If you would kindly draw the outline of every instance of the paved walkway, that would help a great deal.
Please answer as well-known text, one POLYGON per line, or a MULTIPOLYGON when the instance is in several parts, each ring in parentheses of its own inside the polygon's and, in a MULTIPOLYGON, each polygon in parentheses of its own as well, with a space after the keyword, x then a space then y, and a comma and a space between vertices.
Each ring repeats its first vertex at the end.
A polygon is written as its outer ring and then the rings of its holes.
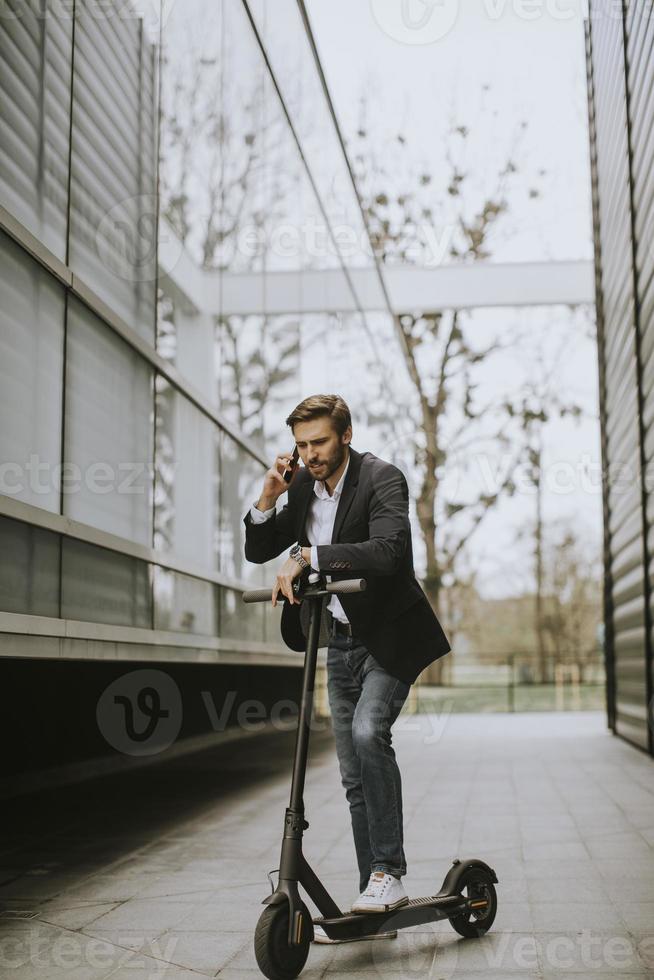
MULTIPOLYGON (((363 977, 521 980, 525 978, 654 978, 654 762, 607 732, 602 714, 402 716, 395 728, 395 744, 404 779, 407 890, 414 895, 432 893, 439 886, 454 856, 482 856, 498 874, 499 913, 491 932, 479 940, 462 940, 446 921, 402 932, 396 941, 312 948, 303 977, 363 977)), ((5 804, 0 852, 0 976, 5 980, 136 980, 258 977, 251 937, 268 887, 264 873, 277 866, 292 739, 282 734, 273 741, 258 739, 152 769, 5 804)), ((329 736, 317 739, 305 797, 310 828, 304 851, 342 908, 355 897, 357 878, 348 816, 329 736)))

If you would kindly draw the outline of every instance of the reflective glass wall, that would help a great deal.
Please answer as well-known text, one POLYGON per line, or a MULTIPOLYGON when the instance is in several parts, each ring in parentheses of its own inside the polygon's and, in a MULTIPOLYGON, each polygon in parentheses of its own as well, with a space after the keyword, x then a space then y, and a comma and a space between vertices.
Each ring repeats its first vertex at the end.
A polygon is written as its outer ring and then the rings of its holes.
POLYGON ((309 276, 329 271, 322 294, 327 308, 336 285, 353 310, 360 306, 344 267, 372 265, 362 222, 295 2, 284 2, 274 12, 264 3, 235 0, 186 0, 185 4, 108 0, 103 4, 7 1, 0 25, 0 286, 4 299, 0 316, 0 611, 189 634, 260 643, 278 642, 277 613, 259 606, 241 610, 240 589, 271 582, 274 568, 254 566, 244 560, 244 513, 258 495, 267 461, 291 445, 284 419, 299 400, 314 390, 341 391, 357 413, 363 387, 352 380, 375 364, 363 312, 299 314, 309 276), (283 276, 284 313, 268 298, 283 276), (247 297, 235 314, 233 296, 247 297))

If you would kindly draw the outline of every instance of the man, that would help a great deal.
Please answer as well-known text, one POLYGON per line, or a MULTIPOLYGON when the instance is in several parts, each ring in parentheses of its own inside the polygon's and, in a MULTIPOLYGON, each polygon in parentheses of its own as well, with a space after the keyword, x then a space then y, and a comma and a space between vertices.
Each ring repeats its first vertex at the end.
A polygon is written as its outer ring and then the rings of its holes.
MULTIPOLYGON (((418 674, 430 663, 446 654, 451 647, 417 580, 413 568, 407 482, 400 469, 368 452, 358 453, 351 447, 352 427, 349 408, 338 395, 314 395, 301 402, 287 418, 304 467, 296 469, 289 485, 282 476, 292 457, 282 452, 266 474, 261 495, 244 519, 246 527, 245 557, 256 564, 267 562, 294 544, 278 574, 271 594, 274 607, 281 592, 287 599, 282 616, 282 634, 292 648, 303 649, 306 618, 292 585, 295 579, 312 568, 334 579, 365 577, 368 586, 364 592, 330 597, 328 605, 328 693, 341 777, 349 805, 359 872, 359 897, 351 907, 354 912, 386 911, 409 901, 401 880, 406 871, 403 838, 401 778, 391 743, 391 729, 418 674), (288 503, 277 513, 276 500, 288 489, 288 503)), ((316 926, 316 942, 330 942, 324 931, 316 926)))

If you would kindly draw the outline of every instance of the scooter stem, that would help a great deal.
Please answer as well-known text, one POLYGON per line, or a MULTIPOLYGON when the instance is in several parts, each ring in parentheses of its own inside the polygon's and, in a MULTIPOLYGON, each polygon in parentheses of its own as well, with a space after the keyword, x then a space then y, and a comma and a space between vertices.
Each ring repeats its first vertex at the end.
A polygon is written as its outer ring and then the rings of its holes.
POLYGON ((296 738, 289 808, 295 811, 303 811, 304 807, 303 798, 311 720, 319 638, 324 596, 303 600, 311 603, 308 633, 303 676, 303 683, 296 738))

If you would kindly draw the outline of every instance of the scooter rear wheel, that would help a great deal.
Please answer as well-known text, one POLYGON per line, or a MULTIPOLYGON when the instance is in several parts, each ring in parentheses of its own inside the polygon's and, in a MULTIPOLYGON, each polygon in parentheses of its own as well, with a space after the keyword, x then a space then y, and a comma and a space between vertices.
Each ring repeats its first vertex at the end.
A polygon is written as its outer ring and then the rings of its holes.
POLYGON ((460 893, 469 898, 486 899, 488 904, 483 908, 476 910, 471 910, 450 917, 450 921, 457 934, 467 938, 478 938, 485 934, 490 928, 495 918, 497 907, 497 894, 493 883, 489 875, 481 869, 472 867, 465 871, 459 883, 460 893))
POLYGON ((307 960, 313 933, 312 920, 306 907, 302 905, 302 927, 301 942, 297 945, 288 945, 288 934, 289 911, 287 902, 267 906, 261 914, 255 931, 254 942, 255 955, 260 971, 270 980, 293 980, 300 974, 307 960))

